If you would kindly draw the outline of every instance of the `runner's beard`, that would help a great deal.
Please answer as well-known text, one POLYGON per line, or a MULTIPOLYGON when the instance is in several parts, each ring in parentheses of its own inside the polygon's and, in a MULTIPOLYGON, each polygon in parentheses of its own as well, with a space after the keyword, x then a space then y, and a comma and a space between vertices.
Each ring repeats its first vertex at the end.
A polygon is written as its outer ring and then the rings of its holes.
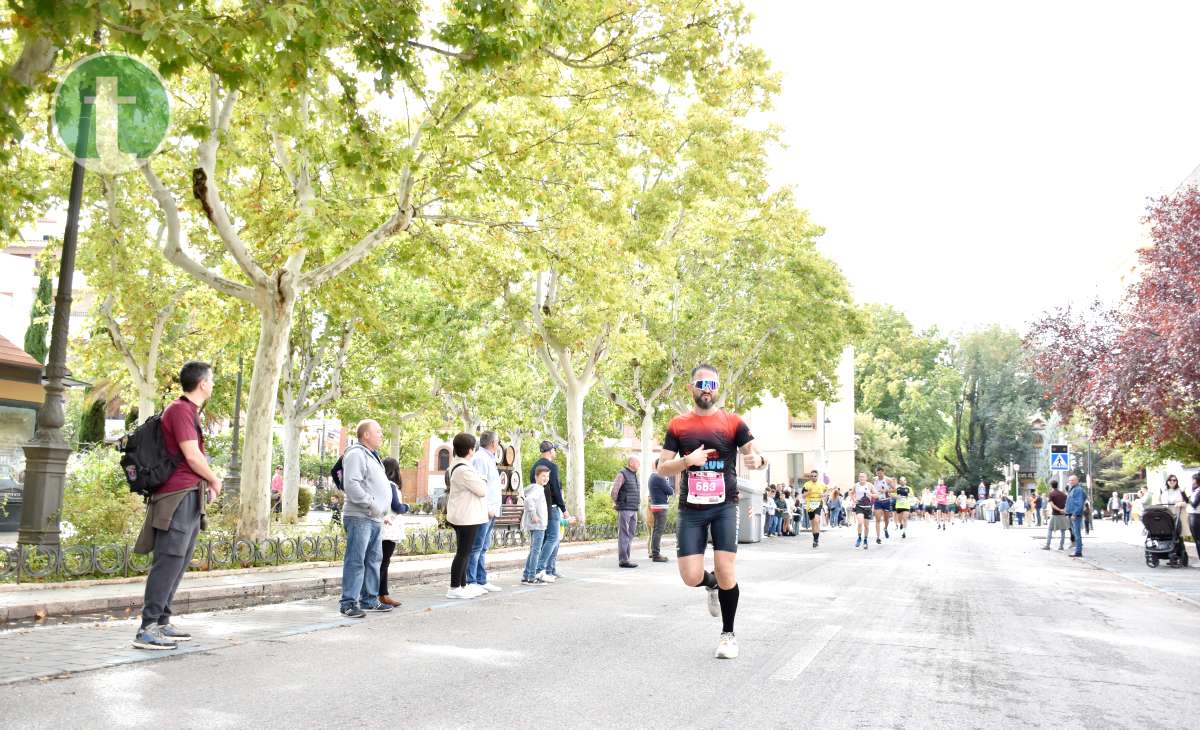
POLYGON ((694 396, 694 402, 697 407, 703 410, 707 410, 713 407, 714 402, 712 394, 702 393, 701 394, 694 396))

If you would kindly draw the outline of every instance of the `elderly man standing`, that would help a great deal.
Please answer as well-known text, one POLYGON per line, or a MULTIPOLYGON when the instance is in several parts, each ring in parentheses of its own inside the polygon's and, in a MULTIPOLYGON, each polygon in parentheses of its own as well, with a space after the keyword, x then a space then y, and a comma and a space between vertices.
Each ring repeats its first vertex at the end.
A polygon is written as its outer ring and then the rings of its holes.
POLYGON ((630 549, 637 525, 637 516, 640 503, 640 488, 637 473, 640 463, 638 457, 630 457, 625 468, 621 469, 614 479, 611 494, 617 515, 618 533, 618 548, 619 566, 623 568, 636 568, 638 564, 630 562, 630 549))
POLYGON ((346 532, 346 547, 344 555, 340 612, 347 617, 362 618, 365 611, 386 612, 392 610, 392 606, 380 602, 378 598, 380 567, 382 559, 381 531, 383 518, 388 514, 392 500, 392 489, 377 450, 382 443, 383 431, 375 420, 363 420, 357 427, 357 443, 350 446, 342 456, 345 503, 343 510, 343 525, 346 532))
POLYGON ((499 586, 491 583, 488 578, 485 561, 485 553, 491 543, 491 537, 496 519, 501 511, 501 490, 497 459, 499 445, 496 434, 491 431, 486 431, 479 435, 478 442, 479 446, 471 462, 472 467, 483 479, 486 485, 486 504, 488 521, 480 525, 470 554, 468 558, 466 576, 468 585, 477 585, 488 592, 498 592, 503 589, 499 586))

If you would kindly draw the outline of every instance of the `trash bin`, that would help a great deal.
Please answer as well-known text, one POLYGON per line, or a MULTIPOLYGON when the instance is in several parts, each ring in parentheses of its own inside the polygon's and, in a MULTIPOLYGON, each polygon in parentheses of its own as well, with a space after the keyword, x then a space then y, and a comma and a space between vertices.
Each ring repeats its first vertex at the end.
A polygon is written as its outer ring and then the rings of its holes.
POLYGON ((738 510, 738 543, 755 543, 762 540, 763 532, 763 523, 762 504, 765 491, 765 484, 738 477, 737 482, 737 487, 739 495, 738 510))

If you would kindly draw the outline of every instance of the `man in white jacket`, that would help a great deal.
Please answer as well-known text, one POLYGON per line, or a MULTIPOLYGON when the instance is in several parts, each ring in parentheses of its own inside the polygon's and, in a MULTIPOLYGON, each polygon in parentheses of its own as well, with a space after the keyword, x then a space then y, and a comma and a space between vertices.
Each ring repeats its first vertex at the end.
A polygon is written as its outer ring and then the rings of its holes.
POLYGON ((381 603, 378 598, 379 571, 382 558, 381 534, 382 520, 390 510, 392 490, 381 460, 376 451, 382 443, 383 434, 380 425, 375 420, 363 420, 357 427, 357 443, 349 447, 342 457, 345 504, 343 511, 343 524, 346 534, 346 546, 343 563, 342 592, 339 606, 341 614, 353 618, 363 618, 366 611, 385 612, 392 610, 391 606, 381 603))

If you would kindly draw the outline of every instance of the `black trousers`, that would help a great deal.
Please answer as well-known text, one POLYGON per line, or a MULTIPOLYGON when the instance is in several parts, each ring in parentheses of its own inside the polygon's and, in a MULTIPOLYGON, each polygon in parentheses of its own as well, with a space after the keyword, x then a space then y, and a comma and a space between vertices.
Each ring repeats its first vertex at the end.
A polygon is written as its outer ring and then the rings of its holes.
POLYGON ((390 559, 394 552, 396 544, 394 541, 386 540, 382 540, 382 558, 380 566, 379 595, 384 596, 389 595, 388 582, 388 571, 390 559))
POLYGON ((176 508, 168 530, 155 530, 155 542, 153 550, 153 560, 146 580, 142 618, 142 627, 154 624, 165 625, 169 623, 172 613, 171 603, 190 562, 200 527, 202 490, 196 490, 184 497, 176 508))
POLYGON ((466 575, 468 560, 471 551, 480 525, 468 525, 464 526, 454 525, 453 528, 456 534, 456 550, 451 567, 451 589, 466 586, 466 575))
POLYGON ((1200 514, 1188 514, 1189 526, 1197 553, 1197 559, 1200 560, 1200 514))

